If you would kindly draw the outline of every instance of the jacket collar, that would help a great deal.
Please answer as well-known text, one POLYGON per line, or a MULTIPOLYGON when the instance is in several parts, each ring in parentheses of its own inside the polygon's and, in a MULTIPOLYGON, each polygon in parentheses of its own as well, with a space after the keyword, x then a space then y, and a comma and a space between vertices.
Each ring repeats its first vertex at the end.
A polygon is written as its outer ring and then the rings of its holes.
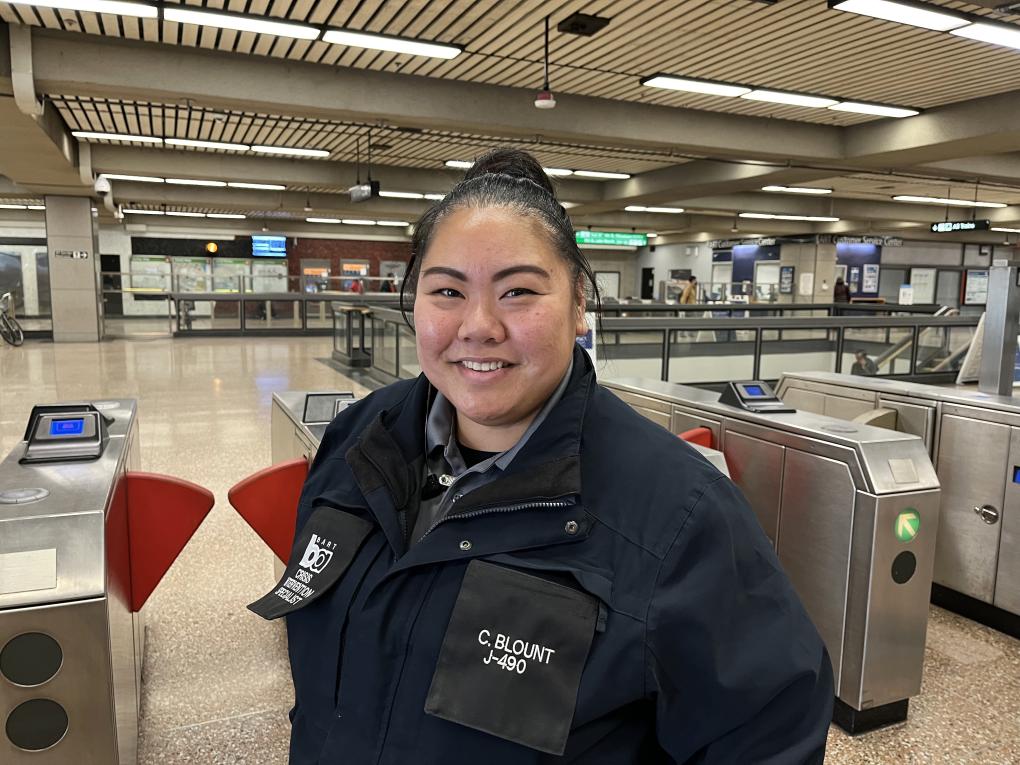
MULTIPOLYGON (((587 407, 596 381, 594 368, 586 352, 578 346, 574 350, 573 370, 564 395, 523 447, 499 479, 465 496, 457 514, 480 506, 525 499, 557 497, 580 493, 580 451, 581 435, 587 407)), ((382 486, 386 487, 396 510, 403 510, 417 499, 422 478, 422 467, 425 454, 425 417, 433 390, 427 379, 421 374, 409 394, 394 407, 381 413, 365 430, 356 444, 347 454, 347 460, 364 495, 368 495, 382 486)))

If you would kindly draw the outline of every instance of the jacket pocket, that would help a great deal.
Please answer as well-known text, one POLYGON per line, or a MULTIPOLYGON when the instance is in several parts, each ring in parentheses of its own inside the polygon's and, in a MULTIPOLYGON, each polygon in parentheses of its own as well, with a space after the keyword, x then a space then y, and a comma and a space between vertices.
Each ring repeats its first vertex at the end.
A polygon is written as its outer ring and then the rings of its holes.
POLYGON ((475 559, 469 564, 448 626, 425 705, 424 712, 534 749, 556 755, 563 755, 574 714, 579 684, 599 618, 599 600, 585 592, 523 572, 475 559))
POLYGON ((247 607, 264 619, 271 620, 293 613, 313 602, 334 586, 347 569, 374 527, 369 521, 328 506, 316 507, 295 540, 290 560, 281 579, 270 592, 247 607))

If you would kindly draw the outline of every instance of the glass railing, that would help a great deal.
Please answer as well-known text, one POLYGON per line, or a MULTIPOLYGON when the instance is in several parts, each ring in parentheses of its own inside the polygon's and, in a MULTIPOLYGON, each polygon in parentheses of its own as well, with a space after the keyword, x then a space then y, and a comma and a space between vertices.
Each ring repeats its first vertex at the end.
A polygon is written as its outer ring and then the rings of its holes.
MULTIPOLYGON (((856 316, 787 317, 783 316, 717 317, 604 317, 596 338, 599 374, 608 377, 642 377, 682 383, 709 385, 733 379, 776 379, 788 371, 829 371, 917 379, 935 383, 952 381, 977 326, 977 317, 860 315, 856 316)), ((345 363, 352 347, 362 351, 361 366, 368 366, 373 375, 385 382, 417 376, 420 371, 414 338, 401 313, 391 308, 361 306, 356 309, 336 301, 334 358, 345 363), (349 335, 358 325, 349 317, 355 310, 365 323, 364 340, 349 335)))

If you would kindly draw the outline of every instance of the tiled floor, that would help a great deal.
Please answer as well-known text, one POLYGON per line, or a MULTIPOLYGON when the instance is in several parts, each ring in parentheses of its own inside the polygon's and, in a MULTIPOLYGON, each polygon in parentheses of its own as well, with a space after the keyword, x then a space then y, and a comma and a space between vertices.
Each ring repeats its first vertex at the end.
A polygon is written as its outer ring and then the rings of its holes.
MULTIPOLYGON (((244 608, 274 583, 269 552, 225 502, 226 491, 234 482, 270 463, 270 404, 272 391, 292 389, 362 389, 318 360, 329 356, 330 339, 202 339, 173 341, 161 338, 86 345, 59 345, 30 342, 19 350, 0 345, 0 454, 6 454, 21 437, 32 403, 122 396, 138 398, 143 469, 176 475, 209 487, 220 501, 146 606, 148 632, 139 765, 273 764, 286 762, 290 690, 283 625, 260 620, 244 608)), ((835 728, 830 734, 827 762, 836 765, 891 764, 1020 765, 1020 642, 932 607, 923 690, 912 702, 908 723, 852 739, 835 728)))

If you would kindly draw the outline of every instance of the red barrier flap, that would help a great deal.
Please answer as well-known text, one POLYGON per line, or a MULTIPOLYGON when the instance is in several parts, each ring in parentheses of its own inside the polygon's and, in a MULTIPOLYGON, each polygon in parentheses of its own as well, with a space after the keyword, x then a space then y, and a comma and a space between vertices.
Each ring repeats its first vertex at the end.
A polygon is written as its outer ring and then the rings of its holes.
POLYGON ((287 562, 293 545, 299 497, 309 469, 307 458, 303 457, 274 465, 245 478, 228 491, 228 501, 282 562, 287 562))
POLYGON ((212 493, 201 486, 170 476, 140 472, 128 472, 126 476, 131 578, 131 604, 133 612, 139 611, 210 511, 215 501, 212 493))
POLYGON ((715 448, 713 435, 711 430, 706 427, 697 427, 678 434, 682 440, 708 448, 715 448))

